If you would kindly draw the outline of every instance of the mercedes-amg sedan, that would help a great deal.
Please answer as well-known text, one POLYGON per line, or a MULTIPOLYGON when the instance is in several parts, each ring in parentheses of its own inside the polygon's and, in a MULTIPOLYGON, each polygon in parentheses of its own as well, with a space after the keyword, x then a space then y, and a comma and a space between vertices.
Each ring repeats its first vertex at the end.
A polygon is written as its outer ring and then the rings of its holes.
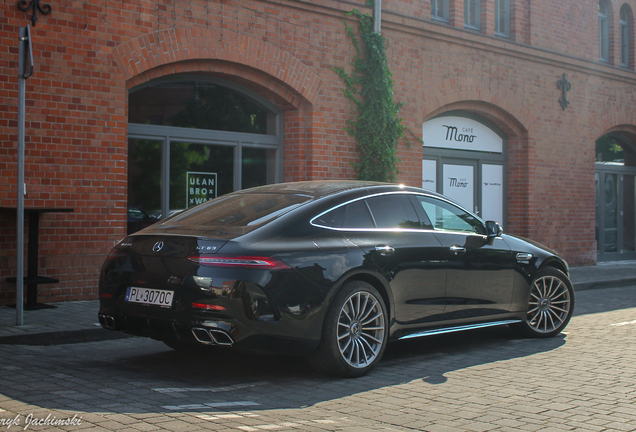
POLYGON ((203 345, 305 355, 318 371, 344 376, 362 376, 379 361, 389 341, 508 324, 528 337, 551 337, 564 330, 573 312, 574 294, 566 262, 554 252, 534 242, 503 234, 499 223, 483 220, 444 196, 422 189, 391 184, 353 181, 324 181, 275 184, 231 193, 209 201, 164 220, 121 240, 111 251, 102 268, 99 283, 100 308, 98 317, 103 327, 160 340, 177 350, 203 345))

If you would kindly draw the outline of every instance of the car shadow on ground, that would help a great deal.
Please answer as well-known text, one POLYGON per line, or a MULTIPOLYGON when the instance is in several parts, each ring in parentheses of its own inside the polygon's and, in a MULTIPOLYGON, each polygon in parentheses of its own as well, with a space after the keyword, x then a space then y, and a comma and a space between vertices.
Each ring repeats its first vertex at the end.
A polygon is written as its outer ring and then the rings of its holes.
MULTIPOLYGON (((207 352, 176 352, 158 342, 141 338, 135 338, 89 343, 71 356, 64 352, 64 346, 30 348, 25 352, 14 352, 15 359, 32 379, 37 379, 38 372, 45 372, 47 384, 32 392, 24 392, 24 388, 6 387, 1 393, 11 398, 46 409, 86 412, 145 413, 163 413, 189 411, 209 412, 216 409, 202 404, 222 404, 216 408, 233 412, 300 408, 373 390, 419 380, 425 385, 444 385, 450 372, 481 365, 528 356, 556 349, 565 344, 566 336, 540 340, 519 339, 511 329, 503 327, 390 343, 383 359, 367 376, 351 379, 330 377, 314 372, 303 357, 247 354, 231 349, 220 349, 207 352), (246 405, 223 406, 227 401, 248 401, 246 405), (46 362, 46 372, 37 368, 46 362)), ((0 381, 6 371, 0 370, 0 381)))
MULTIPOLYGON (((9 398, 46 409, 102 413, 150 413, 207 412, 216 410, 249 411, 301 408, 366 392, 419 381, 423 385, 442 386, 453 383, 453 372, 473 367, 490 366, 502 361, 528 357, 558 349, 567 343, 567 334, 562 334, 550 339, 523 339, 506 326, 396 342, 389 344, 382 360, 367 376, 354 379, 329 377, 314 372, 304 358, 279 355, 258 355, 243 353, 231 348, 210 350, 205 352, 180 352, 172 350, 159 342, 143 338, 132 338, 71 345, 47 346, 0 346, 0 360, 10 358, 12 366, 0 367, 1 393, 9 398), (229 401, 247 401, 249 404, 223 404, 229 401), (33 386, 17 376, 28 376, 33 386)), ((636 306, 636 291, 633 287, 578 293, 575 316, 613 311, 636 306)))

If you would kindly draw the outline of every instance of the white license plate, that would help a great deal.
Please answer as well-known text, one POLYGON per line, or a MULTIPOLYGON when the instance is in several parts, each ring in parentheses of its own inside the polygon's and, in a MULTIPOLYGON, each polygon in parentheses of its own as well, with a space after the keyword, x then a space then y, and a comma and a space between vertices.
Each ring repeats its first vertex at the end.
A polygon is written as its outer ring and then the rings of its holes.
POLYGON ((127 293, 125 299, 126 302, 131 302, 166 307, 170 307, 172 304, 174 291, 151 289, 136 287, 128 287, 127 293))

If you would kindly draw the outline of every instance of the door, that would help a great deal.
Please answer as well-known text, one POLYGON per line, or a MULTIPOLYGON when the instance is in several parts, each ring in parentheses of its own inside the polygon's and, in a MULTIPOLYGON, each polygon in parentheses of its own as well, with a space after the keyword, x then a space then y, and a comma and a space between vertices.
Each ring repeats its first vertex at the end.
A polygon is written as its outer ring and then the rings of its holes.
POLYGON ((636 174, 622 172, 628 169, 621 168, 599 167, 597 164, 596 181, 596 236, 599 261, 621 260, 636 259, 636 174))
MULTIPOLYGON (((421 230, 422 226, 411 199, 408 194, 385 194, 348 204, 347 216, 353 209, 371 216, 351 218, 358 221, 368 219, 372 221, 369 229, 347 232, 347 237, 365 252, 369 264, 378 270, 390 284, 394 305, 394 318, 399 326, 412 327, 441 320, 444 309, 446 266, 439 258, 441 252, 441 246, 431 231, 421 230)), ((344 227, 353 228, 345 219, 344 227)))
POLYGON ((442 158, 442 194, 452 199, 473 212, 479 214, 480 209, 477 203, 476 179, 477 169, 477 161, 470 160, 442 158))
POLYGON ((491 317, 509 312, 512 298, 515 258, 513 253, 501 238, 496 238, 492 244, 486 243, 486 233, 482 222, 449 202, 430 197, 418 196, 417 200, 435 228, 435 236, 442 246, 440 258, 446 262, 447 270, 444 320, 456 320, 473 319, 477 317, 491 317))

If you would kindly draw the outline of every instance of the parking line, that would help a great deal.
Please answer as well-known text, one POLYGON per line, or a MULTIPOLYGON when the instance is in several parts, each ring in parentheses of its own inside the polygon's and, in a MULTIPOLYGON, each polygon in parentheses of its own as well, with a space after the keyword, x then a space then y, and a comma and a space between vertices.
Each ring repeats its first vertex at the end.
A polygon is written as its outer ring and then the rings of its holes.
POLYGON ((194 410, 214 408, 219 408, 237 406, 250 406, 261 405, 257 403, 250 401, 237 401, 233 402, 214 402, 202 404, 195 404, 177 405, 162 406, 162 408, 167 409, 173 411, 190 410, 194 410))
POLYGON ((636 324, 636 320, 631 320, 633 321, 630 321, 618 323, 611 324, 611 326, 622 326, 627 325, 636 324))
POLYGON ((253 387, 270 383, 265 381, 266 382, 253 383, 241 384, 237 384, 229 386, 222 387, 208 388, 153 388, 152 390, 160 393, 167 394, 172 393, 195 392, 224 392, 239 389, 253 387))

